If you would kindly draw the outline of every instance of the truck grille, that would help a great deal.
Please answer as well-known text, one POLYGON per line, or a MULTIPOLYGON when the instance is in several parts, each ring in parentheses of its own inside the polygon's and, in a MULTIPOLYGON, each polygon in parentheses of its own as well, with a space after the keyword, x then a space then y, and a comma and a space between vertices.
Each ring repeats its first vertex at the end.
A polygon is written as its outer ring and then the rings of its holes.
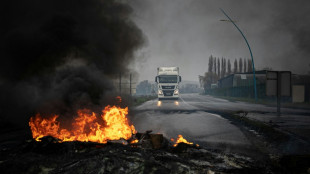
POLYGON ((164 89, 174 89, 175 88, 174 84, 173 86, 161 86, 163 90, 164 89))
POLYGON ((163 90, 164 97, 165 96, 173 96, 174 90, 163 90))

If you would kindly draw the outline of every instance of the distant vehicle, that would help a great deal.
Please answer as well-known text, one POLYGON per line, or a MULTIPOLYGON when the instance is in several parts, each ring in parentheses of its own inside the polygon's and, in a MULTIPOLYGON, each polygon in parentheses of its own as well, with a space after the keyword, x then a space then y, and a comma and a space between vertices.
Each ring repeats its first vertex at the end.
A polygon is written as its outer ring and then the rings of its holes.
POLYGON ((181 76, 179 76, 179 67, 158 67, 157 70, 157 75, 155 79, 156 84, 157 82, 158 92, 158 98, 159 100, 164 99, 178 99, 179 97, 179 84, 181 81, 181 76))

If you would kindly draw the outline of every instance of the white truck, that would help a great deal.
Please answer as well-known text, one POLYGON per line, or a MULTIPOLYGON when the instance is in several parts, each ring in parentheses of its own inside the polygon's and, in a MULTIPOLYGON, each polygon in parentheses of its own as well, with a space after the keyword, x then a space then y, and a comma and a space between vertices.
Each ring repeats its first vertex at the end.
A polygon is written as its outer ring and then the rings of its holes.
POLYGON ((178 99, 179 97, 179 84, 181 81, 181 76, 179 76, 179 67, 158 67, 157 70, 157 75, 155 79, 156 84, 157 82, 158 94, 158 98, 159 100, 164 99, 178 99))

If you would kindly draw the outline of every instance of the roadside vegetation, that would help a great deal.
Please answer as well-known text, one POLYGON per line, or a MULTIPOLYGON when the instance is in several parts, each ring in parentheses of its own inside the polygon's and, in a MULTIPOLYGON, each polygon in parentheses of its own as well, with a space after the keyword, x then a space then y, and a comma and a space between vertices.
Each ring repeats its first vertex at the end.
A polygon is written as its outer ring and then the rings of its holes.
POLYGON ((272 125, 261 122, 260 121, 252 120, 246 117, 246 113, 242 111, 237 111, 237 112, 221 115, 228 119, 234 124, 240 128, 240 129, 245 135, 259 151, 267 155, 269 158, 266 159, 267 163, 270 163, 272 170, 276 173, 309 173, 309 163, 310 155, 306 153, 307 154, 291 154, 289 149, 295 146, 300 146, 304 143, 298 141, 294 136, 287 133, 281 131, 272 125))
POLYGON ((287 141, 289 139, 288 135, 284 134, 284 133, 277 130, 271 125, 269 125, 263 122, 250 119, 246 117, 246 113, 242 111, 238 111, 230 115, 230 120, 231 120, 238 123, 236 124, 241 124, 242 126, 246 126, 248 129, 253 130, 259 134, 263 135, 266 139, 268 142, 275 143, 279 143, 287 141))
POLYGON ((141 95, 137 96, 133 96, 133 105, 136 106, 140 105, 147 101, 152 100, 157 98, 157 96, 153 95, 141 95))

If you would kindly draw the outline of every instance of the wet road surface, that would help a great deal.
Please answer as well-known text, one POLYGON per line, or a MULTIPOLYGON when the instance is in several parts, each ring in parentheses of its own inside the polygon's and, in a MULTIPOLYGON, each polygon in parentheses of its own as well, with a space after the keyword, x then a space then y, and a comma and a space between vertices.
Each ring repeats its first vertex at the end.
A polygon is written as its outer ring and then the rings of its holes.
MULTIPOLYGON (((218 148, 228 150, 235 150, 247 153, 256 150, 248 137, 236 126, 220 115, 220 113, 227 112, 245 111, 251 113, 276 114, 277 108, 264 105, 242 102, 232 102, 227 100, 204 95, 194 94, 183 94, 179 100, 166 100, 158 101, 157 99, 149 101, 135 108, 135 113, 132 119, 132 121, 136 128, 140 132, 144 132, 147 130, 151 130, 155 133, 160 133, 169 138, 175 138, 180 134, 190 141, 213 148, 218 148)), ((305 115, 310 115, 310 110, 283 108, 281 110, 283 114, 289 114, 291 113, 305 115)))
MULTIPOLYGON (((160 133, 169 138, 176 138, 180 133, 188 140, 201 145, 211 146, 216 148, 219 147, 229 150, 234 149, 244 149, 253 150, 250 142, 240 130, 228 120, 219 115, 207 111, 209 102, 212 103, 209 98, 202 98, 197 94, 185 94, 178 100, 166 100, 158 101, 157 99, 149 101, 135 108, 135 114, 132 121, 139 133, 147 130, 151 130, 155 133, 160 133)), ((220 105, 218 109, 222 107, 231 107, 226 103, 229 102, 221 99, 213 99, 220 105)))

